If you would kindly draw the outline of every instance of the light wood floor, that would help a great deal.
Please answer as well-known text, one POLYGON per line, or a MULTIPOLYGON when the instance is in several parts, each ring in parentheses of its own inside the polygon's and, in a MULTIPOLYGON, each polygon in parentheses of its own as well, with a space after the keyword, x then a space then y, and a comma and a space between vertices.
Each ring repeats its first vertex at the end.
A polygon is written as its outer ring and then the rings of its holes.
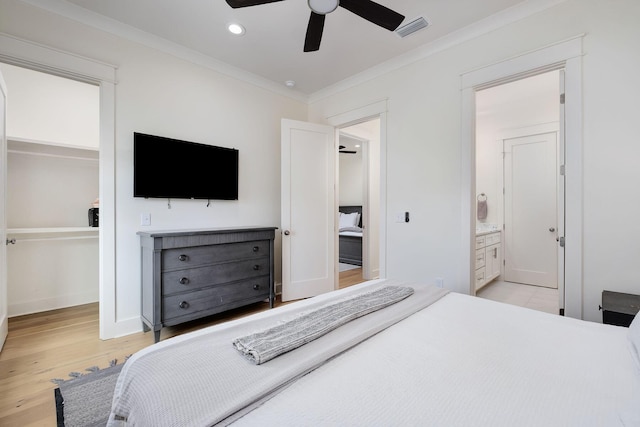
MULTIPOLYGON (((153 343, 153 334, 143 332, 105 341, 99 340, 98 303, 79 306, 18 317, 9 319, 9 333, 0 357, 0 426, 9 427, 44 426, 56 426, 54 395, 55 384, 50 380, 56 378, 69 379, 69 372, 82 372, 93 365, 105 369, 114 358, 123 363, 125 357, 153 343)), ((162 329, 161 340, 166 338, 268 309, 268 303, 259 303, 253 305, 183 325, 162 329)), ((340 289, 363 281, 361 268, 340 273, 340 289)), ((284 304, 278 300, 276 306, 284 304)))

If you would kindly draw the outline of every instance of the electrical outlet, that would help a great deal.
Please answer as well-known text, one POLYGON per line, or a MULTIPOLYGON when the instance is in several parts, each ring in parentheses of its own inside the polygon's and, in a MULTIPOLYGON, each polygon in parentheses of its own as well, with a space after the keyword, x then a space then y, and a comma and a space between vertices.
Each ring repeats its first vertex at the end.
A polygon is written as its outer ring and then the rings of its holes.
POLYGON ((150 226, 151 224, 151 217, 150 213, 141 213, 140 216, 140 225, 143 226, 150 226))
POLYGON ((443 288, 443 278, 439 277, 438 277, 436 278, 435 279, 435 285, 439 288, 443 288))

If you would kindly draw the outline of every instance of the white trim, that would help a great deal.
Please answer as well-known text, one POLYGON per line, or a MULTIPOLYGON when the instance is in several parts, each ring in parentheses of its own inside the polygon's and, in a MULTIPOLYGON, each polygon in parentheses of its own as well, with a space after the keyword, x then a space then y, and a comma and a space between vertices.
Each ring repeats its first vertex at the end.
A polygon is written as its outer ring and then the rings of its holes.
MULTIPOLYGON (((0 243, 2 246, 0 249, 0 319, 0 351, 1 351, 8 335, 8 294, 6 265, 7 267, 6 233, 7 229, 6 216, 5 211, 0 214, 0 243)), ((0 196, 0 208, 6 211, 7 177, 7 149, 6 128, 7 116, 6 112, 7 100, 7 89, 6 84, 0 72, 0 171, 0 183, 1 187, 0 196)))
POLYGON ((497 63, 466 72, 461 75, 461 88, 473 88, 477 90, 493 86, 498 82, 502 83, 519 79, 525 76, 539 74, 547 69, 552 70, 561 68, 563 63, 568 59, 582 56, 582 42, 585 34, 580 34, 574 37, 517 55, 497 63))
POLYGON ((387 248, 387 211, 386 207, 387 203, 387 100, 385 99, 362 107, 328 117, 327 120, 329 124, 337 128, 342 128, 364 122, 374 118, 378 117, 380 121, 380 194, 379 201, 380 205, 379 220, 380 224, 379 237, 379 278, 386 278, 387 269, 386 264, 387 258, 386 254, 387 248))
POLYGON ((99 255, 100 259, 99 288, 100 314, 100 339, 114 338, 117 334, 115 268, 115 80, 115 67, 107 64, 0 33, 0 60, 21 66, 97 85, 100 87, 100 145, 99 149, 100 163, 99 191, 100 205, 99 255))
POLYGON ((93 303, 97 302, 94 292, 77 292, 52 297, 32 300, 22 302, 12 303, 8 306, 9 317, 13 317, 31 314, 39 312, 93 303))
POLYGON ((162 52, 201 66, 208 68, 232 78, 240 80, 281 95, 306 103, 308 100, 308 96, 299 91, 287 87, 280 83, 275 82, 208 56, 191 49, 110 18, 65 1, 55 0, 21 0, 31 5, 65 17, 125 39, 162 52))
POLYGON ((0 61, 30 69, 98 85, 100 81, 114 83, 116 66, 99 61, 66 52, 37 43, 18 38, 5 33, 0 33, 0 61))
POLYGON ((582 109, 582 75, 583 35, 571 39, 530 52, 518 56, 462 75, 461 80, 462 109, 461 170, 462 237, 460 257, 461 261, 461 271, 468 271, 466 281, 461 284, 473 294, 473 268, 472 245, 475 241, 475 233, 472 226, 475 222, 471 201, 475 187, 475 92, 480 88, 488 87, 524 75, 529 75, 555 68, 564 68, 566 77, 565 97, 566 123, 565 131, 566 167, 566 231, 567 245, 565 249, 565 316, 582 319, 583 315, 582 233, 583 223, 582 109))

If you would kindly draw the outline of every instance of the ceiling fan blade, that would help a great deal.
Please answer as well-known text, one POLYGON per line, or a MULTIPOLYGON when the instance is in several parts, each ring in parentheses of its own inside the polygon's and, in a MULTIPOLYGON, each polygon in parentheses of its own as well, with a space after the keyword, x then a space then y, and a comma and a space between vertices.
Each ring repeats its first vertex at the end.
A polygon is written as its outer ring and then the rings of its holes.
POLYGON ((340 0, 340 5, 351 12, 365 19, 390 31, 394 31, 406 17, 388 8, 370 0, 340 0))
POLYGON ((312 11, 308 24, 305 40, 304 48, 304 52, 308 52, 320 50, 319 49, 322 37, 325 19, 325 15, 318 14, 312 11))
POLYGON ((233 8, 239 8, 260 5, 279 1, 283 1, 281 0, 226 0, 229 5, 233 8))

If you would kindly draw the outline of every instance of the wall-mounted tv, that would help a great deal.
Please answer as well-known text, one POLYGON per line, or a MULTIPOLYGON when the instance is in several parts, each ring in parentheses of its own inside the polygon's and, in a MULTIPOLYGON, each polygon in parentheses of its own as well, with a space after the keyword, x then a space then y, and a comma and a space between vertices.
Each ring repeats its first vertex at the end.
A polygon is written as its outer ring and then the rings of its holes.
POLYGON ((158 198, 238 200, 238 170, 239 150, 191 142, 134 132, 134 197, 158 198))

